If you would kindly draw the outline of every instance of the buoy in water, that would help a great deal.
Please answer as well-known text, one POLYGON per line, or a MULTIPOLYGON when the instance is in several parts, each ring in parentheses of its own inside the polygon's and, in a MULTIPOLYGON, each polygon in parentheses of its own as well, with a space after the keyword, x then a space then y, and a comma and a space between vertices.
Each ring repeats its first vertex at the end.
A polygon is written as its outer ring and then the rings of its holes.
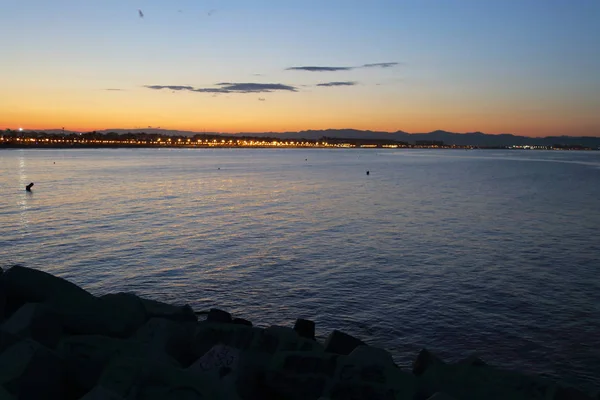
POLYGON ((369 175, 370 173, 371 172, 367 170, 366 173, 366 175, 369 175))

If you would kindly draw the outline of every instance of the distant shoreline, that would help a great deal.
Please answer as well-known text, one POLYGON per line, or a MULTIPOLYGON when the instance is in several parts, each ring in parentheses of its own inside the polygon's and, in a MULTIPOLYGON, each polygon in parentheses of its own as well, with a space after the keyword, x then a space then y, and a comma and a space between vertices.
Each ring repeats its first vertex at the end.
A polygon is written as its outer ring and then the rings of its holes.
POLYGON ((506 146, 500 147, 455 146, 416 146, 418 145, 404 146, 367 145, 359 146, 323 146, 319 145, 307 146, 283 146, 261 145, 244 146, 232 145, 216 145, 212 146, 204 145, 189 145, 185 144, 177 145, 133 144, 95 144, 91 145, 85 144, 59 144, 55 145, 45 144, 13 144, 1 143, 0 150, 41 149, 119 149, 175 149, 179 148, 194 149, 288 149, 347 149, 351 150, 362 149, 373 149, 380 150, 384 149, 397 150, 433 149, 438 150, 517 150, 528 151, 532 150, 557 151, 599 151, 600 149, 570 147, 558 148, 530 148, 506 146))

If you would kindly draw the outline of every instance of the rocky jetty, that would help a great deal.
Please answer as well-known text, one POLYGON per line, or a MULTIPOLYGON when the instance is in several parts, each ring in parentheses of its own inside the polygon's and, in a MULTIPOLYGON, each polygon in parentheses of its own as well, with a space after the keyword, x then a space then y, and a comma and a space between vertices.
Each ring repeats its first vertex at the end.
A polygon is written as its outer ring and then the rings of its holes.
POLYGON ((298 319, 293 327, 272 326, 267 328, 254 327, 250 321, 233 317, 225 311, 213 309, 205 313, 196 313, 188 306, 181 307, 141 298, 131 293, 119 293, 96 297, 72 283, 44 272, 15 265, 0 275, 0 400, 18 399, 37 400, 79 399, 83 400, 246 399, 276 400, 427 399, 593 399, 576 389, 563 387, 543 378, 494 368, 475 356, 457 363, 446 363, 425 349, 418 354, 411 369, 402 369, 394 363, 390 354, 342 332, 333 331, 323 344, 315 340, 315 324, 311 321, 298 319), (196 314, 204 315, 200 322, 196 314))

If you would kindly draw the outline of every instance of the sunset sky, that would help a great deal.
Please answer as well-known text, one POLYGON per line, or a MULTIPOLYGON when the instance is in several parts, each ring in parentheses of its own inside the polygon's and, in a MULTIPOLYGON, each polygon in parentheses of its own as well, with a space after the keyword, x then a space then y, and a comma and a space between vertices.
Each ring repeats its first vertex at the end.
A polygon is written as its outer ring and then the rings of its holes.
POLYGON ((600 136, 600 0, 302 0, 0 0, 0 128, 89 130, 152 127, 181 130, 231 132, 291 131, 310 129, 349 128, 388 131, 426 132, 438 129, 460 132, 512 133, 530 136, 564 135, 600 136))

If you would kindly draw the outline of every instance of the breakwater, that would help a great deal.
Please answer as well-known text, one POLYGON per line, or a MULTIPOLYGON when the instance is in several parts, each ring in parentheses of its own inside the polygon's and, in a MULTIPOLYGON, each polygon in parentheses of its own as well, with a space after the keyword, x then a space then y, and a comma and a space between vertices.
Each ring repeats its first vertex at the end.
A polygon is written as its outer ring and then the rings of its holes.
POLYGON ((594 399, 589 395, 541 377, 495 368, 474 355, 457 363, 446 363, 425 349, 418 353, 411 368, 401 368, 394 363, 390 354, 335 329, 322 344, 315 340, 315 323, 299 318, 292 327, 273 326, 265 328, 254 327, 250 321, 233 317, 223 310, 215 309, 205 312, 195 312, 188 306, 176 306, 142 298, 130 293, 115 293, 97 297, 72 283, 44 272, 15 265, 0 275, 0 399, 80 399, 85 400, 108 399, 116 400, 143 399, 322 399, 442 399, 594 399))

